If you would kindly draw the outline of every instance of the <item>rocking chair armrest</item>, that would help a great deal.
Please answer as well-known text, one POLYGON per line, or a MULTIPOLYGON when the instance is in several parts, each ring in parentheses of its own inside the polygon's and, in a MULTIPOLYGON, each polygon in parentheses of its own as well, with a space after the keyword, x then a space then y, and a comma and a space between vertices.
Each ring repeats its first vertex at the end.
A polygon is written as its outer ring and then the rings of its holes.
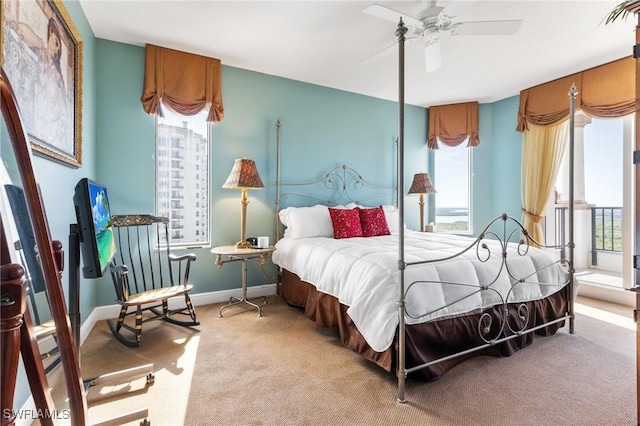
POLYGON ((127 279, 129 268, 125 265, 118 265, 112 262, 109 266, 117 298, 118 302, 124 302, 128 298, 127 283, 127 279))
POLYGON ((169 260, 172 262, 178 262, 178 263, 182 269, 182 261, 186 261, 184 268, 184 273, 181 278, 182 282, 182 286, 186 287, 189 283, 189 277, 191 261, 192 262, 196 260, 196 255, 192 253, 188 253, 183 255, 178 256, 173 254, 169 254, 169 260))
POLYGON ((128 267, 125 265, 118 265, 114 263, 112 263, 108 266, 110 267, 110 272, 113 274, 124 275, 128 273, 128 267))

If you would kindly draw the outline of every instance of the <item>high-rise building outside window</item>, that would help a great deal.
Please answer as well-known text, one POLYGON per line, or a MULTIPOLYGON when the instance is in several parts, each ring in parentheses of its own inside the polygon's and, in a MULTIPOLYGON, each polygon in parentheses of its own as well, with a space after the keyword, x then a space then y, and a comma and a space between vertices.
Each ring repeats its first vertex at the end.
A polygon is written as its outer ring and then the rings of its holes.
POLYGON ((172 247, 201 247, 210 245, 209 194, 210 159, 209 150, 209 125, 206 121, 208 111, 202 111, 194 116, 182 116, 163 106, 164 117, 157 117, 156 126, 156 214, 169 218, 170 228, 170 236, 172 247))

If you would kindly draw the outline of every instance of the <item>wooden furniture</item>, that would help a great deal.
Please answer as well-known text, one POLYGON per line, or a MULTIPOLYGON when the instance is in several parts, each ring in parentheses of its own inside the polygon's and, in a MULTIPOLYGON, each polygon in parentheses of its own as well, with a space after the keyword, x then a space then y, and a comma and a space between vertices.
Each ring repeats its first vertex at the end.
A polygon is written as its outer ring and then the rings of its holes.
POLYGON ((191 263, 196 260, 195 254, 174 255, 171 251, 167 218, 150 215, 112 215, 112 221, 116 242, 116 255, 109 266, 118 302, 122 306, 117 322, 107 321, 111 331, 118 341, 127 346, 134 347, 141 346, 142 324, 154 320, 161 320, 183 326, 194 326, 199 325, 189 294, 194 286, 188 282, 191 263), (184 306, 176 309, 169 309, 169 300, 179 297, 184 298, 184 306), (134 325, 126 324, 126 318, 135 316, 134 325), (175 319, 174 316, 188 316, 186 320, 175 319), (125 330, 130 332, 129 337, 121 333, 125 330), (152 314, 143 319, 143 312, 152 314))
MULTIPOLYGON (((257 309, 258 313, 258 318, 262 316, 260 306, 251 302, 247 297, 247 262, 256 262, 262 268, 267 258, 276 248, 272 246, 265 248, 238 248, 234 245, 214 247, 211 252, 216 255, 215 265, 220 268, 226 263, 240 261, 242 265, 242 297, 239 299, 231 296, 229 303, 220 308, 218 316, 222 317, 223 310, 232 306, 243 304, 247 304, 257 309)), ((266 297, 263 296, 265 305, 267 302, 266 297)))
POLYGON ((24 269, 18 264, 3 264, 0 268, 0 277, 2 282, 0 286, 0 331, 1 363, 2 391, 0 395, 2 411, 2 425, 15 423, 16 415, 13 410, 13 401, 14 395, 12 391, 5 391, 15 389, 17 374, 17 367, 20 354, 21 342, 21 332, 24 323, 23 319, 26 311, 27 297, 26 281, 24 277, 24 269))
MULTIPOLYGON (((72 335, 60 277, 61 268, 57 262, 61 259, 55 255, 42 202, 34 175, 28 141, 14 96, 3 68, 0 73, 0 94, 2 114, 11 145, 12 151, 3 149, 2 154, 3 163, 11 165, 18 176, 13 176, 23 188, 38 252, 39 261, 42 271, 58 339, 70 412, 70 424, 75 425, 87 425, 87 405, 80 372, 77 348, 72 335)), ((33 327, 28 311, 24 311, 24 321, 20 331, 20 351, 36 408, 42 413, 41 424, 53 424, 52 414, 54 409, 42 362, 33 333, 33 327)), ((0 363, 8 370, 3 370, 2 383, 2 395, 13 394, 15 381, 6 380, 14 376, 17 369, 17 358, 3 358, 0 363)), ((2 264, 11 263, 11 257, 5 228, 2 228, 2 264)), ((2 405, 1 410, 13 410, 15 407, 2 405)), ((17 275, 11 274, 2 278, 18 279, 17 275)), ((3 404, 10 402, 3 400, 3 404)))

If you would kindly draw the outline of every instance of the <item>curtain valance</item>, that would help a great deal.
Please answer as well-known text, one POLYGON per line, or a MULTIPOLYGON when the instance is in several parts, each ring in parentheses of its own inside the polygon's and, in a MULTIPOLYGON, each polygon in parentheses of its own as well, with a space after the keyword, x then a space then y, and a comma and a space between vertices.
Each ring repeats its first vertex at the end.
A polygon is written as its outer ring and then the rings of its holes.
POLYGON ((221 92, 221 81, 220 60, 146 44, 144 85, 141 100, 144 110, 149 114, 162 116, 161 102, 180 114, 188 116, 194 115, 211 105, 207 119, 208 123, 222 121, 224 114, 221 92))
POLYGON ((569 117, 568 93, 573 83, 579 92, 576 98, 576 110, 581 110, 588 115, 601 118, 614 118, 624 116, 635 112, 635 62, 632 57, 628 57, 521 91, 517 126, 516 130, 522 132, 528 129, 528 123, 543 126, 556 125, 569 117))
POLYGON ((468 137, 468 147, 473 147, 479 145, 480 141, 478 135, 478 102, 463 103, 437 106, 433 106, 429 108, 429 124, 428 147, 431 149, 437 149, 438 140, 448 146, 456 146, 460 144, 468 137))

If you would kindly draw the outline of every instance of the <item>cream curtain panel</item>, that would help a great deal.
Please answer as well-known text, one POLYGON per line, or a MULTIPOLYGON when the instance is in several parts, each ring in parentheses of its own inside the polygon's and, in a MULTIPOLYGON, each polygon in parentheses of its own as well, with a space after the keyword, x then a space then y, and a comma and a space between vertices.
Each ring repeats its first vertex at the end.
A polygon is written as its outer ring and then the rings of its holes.
POLYGON ((438 140, 450 147, 458 146, 468 137, 468 147, 476 147, 480 142, 478 135, 478 102, 464 103, 437 106, 429 107, 429 124, 428 147, 431 149, 438 149, 438 140))
POLYGON ((522 194, 523 225, 533 239, 538 242, 544 244, 544 232, 541 224, 548 201, 553 190, 565 147, 569 137, 569 121, 567 120, 562 123, 554 126, 541 126, 530 124, 523 135, 521 194, 522 194))
POLYGON ((149 114, 162 116, 161 103, 180 114, 187 116, 194 115, 210 106, 207 122, 218 122, 224 118, 224 112, 221 93, 221 79, 220 60, 169 49, 147 44, 145 54, 145 64, 144 85, 141 100, 144 110, 149 114))
POLYGON ((616 61, 521 91, 518 118, 517 131, 524 132, 530 124, 545 126, 555 125, 569 118, 569 108, 568 93, 573 83, 578 91, 575 108, 582 111, 589 116, 601 118, 617 118, 633 113, 635 109, 635 60, 631 56, 616 61))
POLYGON ((633 113, 635 109, 635 59, 628 57, 521 91, 517 125, 516 130, 523 133, 522 181, 522 194, 523 226, 536 241, 544 243, 544 235, 540 223, 542 219, 556 179, 561 157, 568 140, 570 107, 568 93, 574 83, 578 91, 575 103, 575 110, 581 110, 589 116, 601 118, 617 118, 633 113))

